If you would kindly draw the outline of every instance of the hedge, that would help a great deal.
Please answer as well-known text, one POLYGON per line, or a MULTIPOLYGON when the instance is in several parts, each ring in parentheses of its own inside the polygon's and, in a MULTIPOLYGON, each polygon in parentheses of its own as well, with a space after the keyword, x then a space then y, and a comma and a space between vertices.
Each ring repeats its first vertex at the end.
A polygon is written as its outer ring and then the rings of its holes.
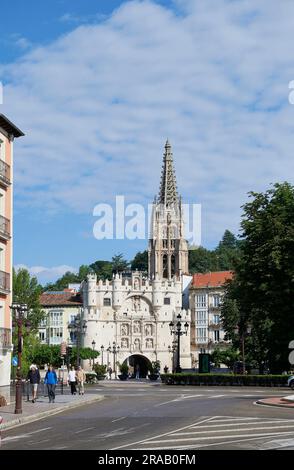
POLYGON ((288 375, 251 375, 217 374, 180 373, 173 374, 161 374, 161 378, 162 382, 168 385, 207 385, 211 386, 216 385, 241 386, 263 386, 268 387, 279 386, 283 386, 287 385, 288 375))

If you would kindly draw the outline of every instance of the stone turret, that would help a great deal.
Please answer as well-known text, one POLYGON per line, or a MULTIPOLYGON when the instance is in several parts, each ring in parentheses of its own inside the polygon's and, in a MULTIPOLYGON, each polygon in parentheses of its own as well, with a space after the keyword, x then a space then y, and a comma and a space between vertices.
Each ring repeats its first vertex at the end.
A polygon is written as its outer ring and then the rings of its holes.
POLYGON ((115 311, 118 311, 120 308, 122 304, 121 294, 122 282, 121 276, 119 274, 115 274, 114 278, 113 276, 112 287, 113 287, 112 294, 112 304, 115 311))

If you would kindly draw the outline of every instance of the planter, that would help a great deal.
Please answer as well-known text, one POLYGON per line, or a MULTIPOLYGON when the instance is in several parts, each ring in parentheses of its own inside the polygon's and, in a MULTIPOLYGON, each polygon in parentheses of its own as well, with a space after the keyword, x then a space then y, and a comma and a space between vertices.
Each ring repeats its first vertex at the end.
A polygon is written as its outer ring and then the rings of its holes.
POLYGON ((148 377, 151 381, 155 381, 159 378, 159 374, 156 374, 152 373, 148 375, 148 377))
POLYGON ((127 380, 128 379, 128 375, 126 374, 119 374, 118 376, 120 380, 127 380))
POLYGON ((106 375, 97 375, 97 380, 104 380, 106 377, 106 375))

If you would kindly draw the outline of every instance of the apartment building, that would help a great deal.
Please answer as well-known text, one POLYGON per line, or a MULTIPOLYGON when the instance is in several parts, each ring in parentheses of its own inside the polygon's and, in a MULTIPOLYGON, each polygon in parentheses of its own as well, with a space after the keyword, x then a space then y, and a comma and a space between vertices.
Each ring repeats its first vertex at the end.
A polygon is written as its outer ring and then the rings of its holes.
POLYGON ((220 317, 221 311, 221 303, 224 292, 224 288, 226 281, 233 278, 233 272, 229 271, 221 271, 217 272, 211 272, 203 274, 202 273, 194 274, 190 287, 189 301, 191 312, 191 344, 192 366, 198 367, 198 359, 199 353, 212 353, 216 347, 225 347, 229 344, 224 338, 225 334, 220 317))
POLYGON ((13 244, 12 240, 13 226, 13 147, 14 139, 25 135, 5 116, 0 113, 0 395, 6 396, 7 389, 6 388, 10 383, 11 360, 12 344, 12 317, 10 308, 12 300, 12 266, 13 244))

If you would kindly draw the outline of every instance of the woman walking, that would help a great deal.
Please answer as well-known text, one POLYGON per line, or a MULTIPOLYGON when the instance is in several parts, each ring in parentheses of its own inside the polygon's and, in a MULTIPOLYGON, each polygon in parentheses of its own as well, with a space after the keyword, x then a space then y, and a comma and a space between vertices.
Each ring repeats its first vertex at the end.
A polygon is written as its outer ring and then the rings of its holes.
POLYGON ((74 366, 72 366, 71 369, 68 374, 68 382, 71 388, 71 393, 72 395, 76 395, 76 384, 77 382, 76 371, 74 366))
POLYGON ((48 391, 49 403, 54 403, 55 401, 55 391, 56 385, 58 381, 56 373, 52 365, 50 365, 47 372, 45 376, 44 382, 47 386, 48 391))

